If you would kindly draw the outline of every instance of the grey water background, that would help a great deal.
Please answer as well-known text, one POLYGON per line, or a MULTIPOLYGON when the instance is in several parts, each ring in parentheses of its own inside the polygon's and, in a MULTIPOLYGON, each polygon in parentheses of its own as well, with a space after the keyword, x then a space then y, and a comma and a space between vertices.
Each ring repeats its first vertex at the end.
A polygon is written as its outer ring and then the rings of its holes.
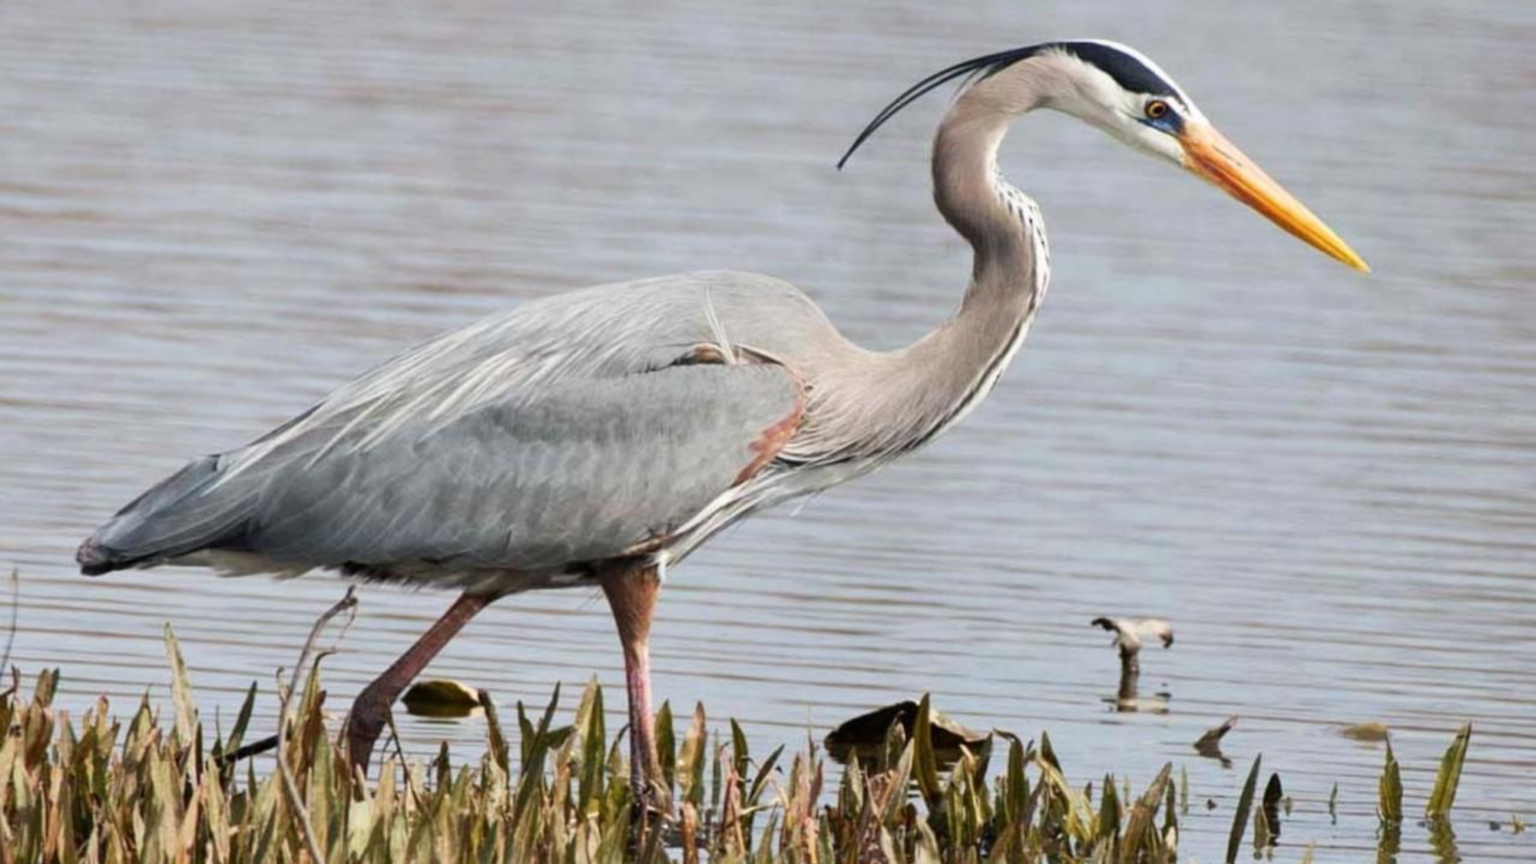
MULTIPOLYGON (((1403 858, 1533 859, 1536 839, 1508 832, 1509 815, 1536 816, 1536 575, 1536 168, 1536 6, 1511 2, 1073 3, 354 3, 14 0, 0 6, 0 563, 22 573, 15 663, 64 667, 64 704, 77 713, 103 692, 124 712, 147 689, 164 695, 163 623, 180 633, 205 710, 230 716, 252 679, 266 691, 257 724, 272 726, 271 670, 292 663, 311 621, 344 590, 333 578, 219 580, 192 569, 79 578, 70 552, 95 523, 190 456, 242 444, 408 344, 525 299, 593 283, 717 266, 765 271, 803 285, 854 339, 886 348, 915 338, 948 314, 964 285, 970 256, 930 206, 926 146, 946 99, 930 96, 890 123, 840 175, 831 164, 866 120, 913 79, 972 55, 1053 38, 1093 35, 1130 42, 1162 63, 1227 133, 1341 232, 1377 269, 1363 278, 1309 250, 1217 192, 1057 115, 1026 117, 1004 146, 1003 169, 1042 204, 1053 241, 1054 288, 1028 344, 987 405, 936 445, 873 477, 734 528, 670 575, 654 637, 658 696, 743 721, 758 745, 800 744, 853 713, 923 692, 967 725, 1049 733, 1074 781, 1127 771, 1138 789, 1169 759, 1188 769, 1194 802, 1183 847, 1218 859, 1244 770, 1258 751, 1295 801, 1277 857, 1356 861, 1373 855, 1380 746, 1343 739, 1340 726, 1374 720, 1391 726, 1413 813, 1456 726, 1477 727, 1456 811, 1456 851, 1407 826, 1403 858), (1179 641, 1144 658, 1143 690, 1169 692, 1169 714, 1114 714, 1116 660, 1088 619, 1103 613, 1168 615, 1179 641), (1189 742, 1231 713, 1243 718, 1224 746, 1235 767, 1195 756, 1189 742), (1339 783, 1338 824, 1324 802, 1339 783)), ((542 705, 556 680, 574 688, 593 674, 622 694, 619 655, 602 598, 580 592, 512 597, 478 619, 429 671, 542 705)), ((326 671, 336 710, 450 603, 449 596, 366 587, 360 617, 326 671)), ((408 747, 424 754, 445 739, 466 758, 482 747, 482 723, 404 720, 408 747)))

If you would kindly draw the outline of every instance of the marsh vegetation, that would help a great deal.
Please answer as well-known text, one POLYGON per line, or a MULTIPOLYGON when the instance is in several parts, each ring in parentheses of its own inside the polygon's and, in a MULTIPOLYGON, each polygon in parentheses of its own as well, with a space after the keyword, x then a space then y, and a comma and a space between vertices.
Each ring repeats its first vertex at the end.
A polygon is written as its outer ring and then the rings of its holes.
MULTIPOLYGON (((397 746, 370 780, 348 766, 315 659, 306 645, 291 686, 279 671, 277 689, 284 723, 271 756, 250 758, 251 721, 262 690, 254 683, 232 723, 201 717, 179 645, 167 627, 166 646, 172 681, 170 706, 155 706, 147 695, 123 721, 104 697, 77 720, 52 705, 61 674, 44 670, 25 695, 19 674, 0 698, 0 728, 9 730, 0 749, 0 862, 232 864, 263 862, 609 862, 636 861, 867 862, 1166 862, 1178 859, 1180 824, 1192 805, 1187 775, 1170 763, 1149 779, 1109 776, 1071 781, 1046 732, 1032 742, 1005 731, 935 747, 935 714, 926 695, 905 720, 894 713, 876 748, 851 754, 835 778, 820 746, 810 739, 799 753, 755 752, 736 722, 712 723, 702 705, 678 715, 665 703, 657 714, 661 801, 647 832, 639 830, 620 731, 605 726, 604 691, 594 680, 582 692, 568 723, 562 723, 560 688, 541 709, 517 703, 504 721, 492 693, 476 694, 489 737, 478 761, 456 764, 445 745, 434 759, 412 760, 397 746)), ((1226 861, 1236 861, 1250 844, 1256 856, 1272 857, 1292 804, 1277 773, 1263 783, 1260 756, 1249 771, 1233 816, 1226 861)), ((1447 750, 1420 824, 1454 858, 1451 808, 1472 732, 1465 726, 1447 750)), ((1401 840, 1405 810, 1399 767, 1389 745, 1380 786, 1380 856, 1391 861, 1401 840)))

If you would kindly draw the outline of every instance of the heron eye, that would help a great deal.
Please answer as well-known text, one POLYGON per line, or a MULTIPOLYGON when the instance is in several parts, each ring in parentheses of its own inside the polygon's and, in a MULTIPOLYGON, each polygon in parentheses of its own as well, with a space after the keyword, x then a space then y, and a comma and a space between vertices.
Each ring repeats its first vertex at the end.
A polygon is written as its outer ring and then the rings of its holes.
POLYGON ((1147 103, 1145 107, 1145 113, 1147 117, 1154 120, 1164 117, 1170 110, 1168 103, 1162 100, 1152 100, 1147 103))

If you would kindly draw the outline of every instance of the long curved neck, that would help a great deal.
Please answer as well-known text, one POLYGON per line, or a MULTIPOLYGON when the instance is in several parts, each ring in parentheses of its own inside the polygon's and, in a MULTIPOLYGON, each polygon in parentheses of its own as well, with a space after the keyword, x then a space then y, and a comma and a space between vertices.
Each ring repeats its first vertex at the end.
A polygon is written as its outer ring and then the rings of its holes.
POLYGON ((935 202, 943 217, 973 246, 974 260, 970 282, 957 312, 945 323, 908 346, 888 353, 854 350, 815 368, 808 427, 797 437, 795 457, 843 466, 840 478, 867 471, 932 439, 956 422, 985 397, 1017 351, 1048 285, 1048 253, 1039 209, 1025 195, 1000 177, 996 154, 1011 121, 1041 101, 1034 88, 1047 86, 1031 74, 1014 74, 1006 81, 985 81, 967 91, 953 105, 940 126, 934 143, 932 166, 935 202))
MULTIPOLYGON (((997 151, 1017 111, 1002 110, 994 93, 976 88, 963 95, 945 116, 934 142, 932 165, 935 202, 942 216, 973 248, 972 276, 959 308, 951 320, 896 354, 894 374, 887 380, 907 404, 900 421, 910 446, 920 445, 958 420, 987 395, 1020 346, 1048 285, 1048 254, 1043 222, 1035 203, 1001 177, 996 164, 997 151)), ((1008 94, 1010 104, 1035 104, 1035 100, 1021 101, 1017 89, 1008 94)))
POLYGON ((1032 305, 1027 301, 1043 288, 1044 269, 1037 267, 1037 237, 1043 248, 1043 227, 1032 201, 1001 177, 996 161, 997 152, 1013 117, 961 98, 946 116, 934 139, 932 167, 935 204, 945 220, 973 246, 973 273, 957 319, 976 311, 990 318, 998 312, 1016 314, 1032 305))

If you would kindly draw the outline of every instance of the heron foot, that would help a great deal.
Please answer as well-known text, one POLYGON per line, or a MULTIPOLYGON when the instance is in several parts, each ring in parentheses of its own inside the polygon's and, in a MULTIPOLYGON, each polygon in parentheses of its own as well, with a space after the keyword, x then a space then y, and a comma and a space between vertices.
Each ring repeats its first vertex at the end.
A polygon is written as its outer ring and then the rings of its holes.
POLYGON ((387 721, 394 694, 387 694, 381 684, 388 684, 382 676, 368 686, 354 701, 346 723, 346 737, 348 754, 351 765, 362 770, 366 776, 374 747, 387 721))
POLYGON ((356 697, 346 723, 346 734, 349 758, 354 770, 360 768, 366 774, 373 749, 388 720, 391 706, 422 670, 473 617, 497 598, 493 596, 477 596, 465 594, 459 597, 439 619, 398 659, 356 697))

